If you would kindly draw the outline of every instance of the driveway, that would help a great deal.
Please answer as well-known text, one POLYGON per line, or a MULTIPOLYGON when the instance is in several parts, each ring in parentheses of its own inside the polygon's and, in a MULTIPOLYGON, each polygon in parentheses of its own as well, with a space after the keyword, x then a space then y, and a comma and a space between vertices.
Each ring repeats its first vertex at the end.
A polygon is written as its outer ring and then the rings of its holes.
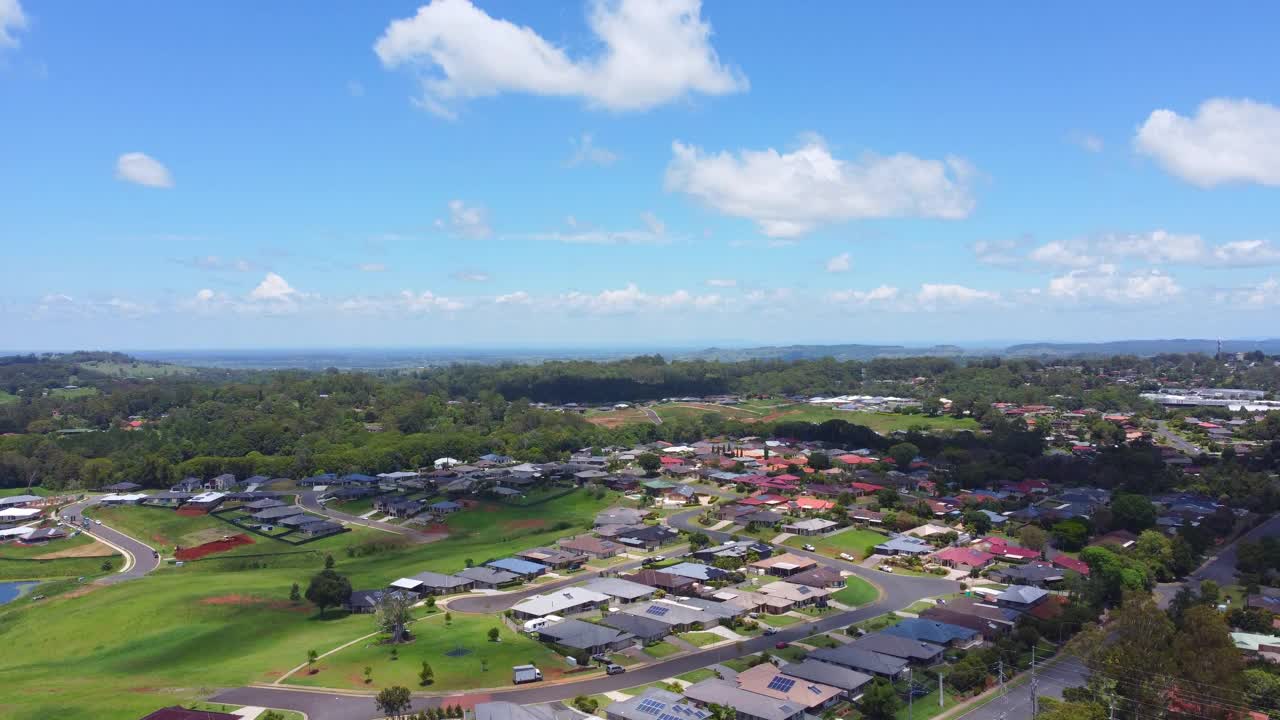
MULTIPOLYGON (((909 605, 920 599, 958 591, 958 583, 943 579, 893 576, 816 554, 788 548, 792 552, 814 558, 818 563, 861 576, 879 587, 882 595, 878 600, 860 608, 831 614, 813 623, 803 623, 784 628, 777 633, 691 653, 630 670, 621 675, 599 677, 571 683, 510 686, 506 668, 495 669, 493 676, 479 679, 477 683, 506 687, 482 692, 464 692, 443 696, 415 698, 414 711, 444 704, 470 705, 491 700, 528 704, 568 700, 580 694, 598 694, 646 684, 745 655, 771 649, 779 642, 794 642, 813 634, 835 630, 909 605)), ((212 701, 306 711, 310 720, 367 720, 378 714, 370 697, 276 687, 253 686, 228 690, 214 696, 212 701)), ((497 612, 522 598, 565 584, 579 582, 590 575, 579 574, 573 577, 514 593, 484 597, 459 598, 451 603, 456 610, 463 611, 462 601, 468 601, 468 611, 497 612)), ((680 529, 703 531, 715 541, 725 541, 731 535, 698 527, 695 519, 703 510, 696 509, 669 517, 669 525, 680 529)), ((609 571, 624 569, 624 564, 609 571)))
POLYGON ((310 512, 321 515, 342 523, 361 526, 382 531, 409 538, 419 543, 426 543, 444 539, 448 534, 438 533, 425 533, 388 523, 372 520, 330 509, 319 501, 320 493, 313 490, 300 490, 298 494, 297 505, 310 512))
POLYGON ((119 572, 98 579, 94 582, 101 584, 112 584, 143 577, 156 569, 160 563, 152 547, 105 525, 92 524, 86 529, 79 524, 85 509, 97 503, 97 498, 89 498, 64 507, 58 514, 62 521, 79 529, 121 552, 125 557, 125 563, 119 572))

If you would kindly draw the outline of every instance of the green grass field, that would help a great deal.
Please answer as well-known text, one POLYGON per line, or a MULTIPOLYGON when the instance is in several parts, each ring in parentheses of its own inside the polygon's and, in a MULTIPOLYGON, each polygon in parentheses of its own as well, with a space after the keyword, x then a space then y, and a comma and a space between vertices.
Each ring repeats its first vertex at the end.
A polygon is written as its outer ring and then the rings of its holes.
POLYGON ((173 376, 193 374, 197 371, 193 368, 177 365, 141 361, 134 363, 121 363, 102 361, 95 361, 80 364, 85 368, 112 377, 140 378, 173 376))
POLYGON ((802 619, 791 615, 779 615, 761 614, 759 619, 761 623, 775 627, 780 628, 786 627, 803 621, 802 619))
POLYGON ((410 625, 416 640, 397 648, 399 659, 391 660, 390 646, 379 644, 380 635, 320 660, 317 664, 318 672, 311 675, 305 670, 286 679, 287 684, 355 689, 380 688, 392 685, 420 688, 418 675, 423 660, 429 663, 434 673, 434 682, 423 690, 437 691, 506 686, 511 685, 511 668, 516 665, 533 664, 543 670, 545 680, 553 680, 569 669, 565 662, 542 644, 509 630, 498 617, 454 614, 451 624, 446 625, 443 613, 437 613, 410 625), (495 627, 500 629, 500 642, 489 642, 487 635, 489 629, 495 627), (364 667, 372 668, 373 683, 364 683, 364 667), (446 653, 465 653, 454 656, 446 653))
POLYGON ((724 641, 724 637, 716 633, 701 631, 694 631, 677 635, 679 638, 696 647, 702 647, 724 641))
POLYGON ((643 652, 656 659, 661 659, 679 653, 680 649, 674 645, 665 641, 664 641, 645 647, 643 652))
MULTIPOLYGON (((881 434, 888 434, 895 431, 921 428, 932 431, 949 432, 979 429, 978 423, 971 418, 935 417, 889 413, 843 411, 831 408, 776 400, 753 400, 734 406, 703 403, 672 403, 657 405, 653 409, 664 421, 697 419, 708 413, 717 414, 728 420, 739 420, 745 422, 776 421, 803 421, 817 423, 838 419, 868 427, 881 434)), ((609 412, 588 412, 587 417, 593 422, 611 427, 636 422, 652 422, 638 407, 625 410, 609 412)))
POLYGON ((700 668, 675 676, 679 679, 691 683, 695 683, 715 677, 715 671, 708 668, 700 668))
POLYGON ((49 390, 49 396, 58 398, 69 399, 95 395, 99 392, 98 388, 90 386, 83 386, 74 388, 56 388, 49 390))
POLYGON ((3 390, 0 390, 0 405, 19 401, 20 397, 3 390))
POLYGON ((832 594, 831 598, 836 601, 849 606, 860 606, 875 601, 879 595, 879 591, 871 583, 856 576, 848 576, 846 580, 846 587, 836 591, 832 594))
POLYGON ((727 419, 736 420, 751 421, 759 418, 763 415, 731 406, 702 403, 671 403, 656 406, 653 410, 665 421, 684 419, 698 419, 707 414, 717 414, 727 419))
POLYGON ((793 547, 801 547, 806 544, 812 544, 818 552, 829 557, 837 557, 842 553, 849 554, 857 560, 864 559, 875 545, 885 542, 889 537, 874 531, 858 528, 850 528, 828 537, 809 537, 795 536, 787 539, 784 544, 793 547))
MULTIPOLYGON (((323 565, 323 555, 333 554, 337 571, 349 577, 356 589, 383 587, 395 578, 427 570, 457 572, 469 556, 478 562, 532 546, 547 544, 566 534, 559 522, 580 529, 615 498, 610 494, 596 499, 584 490, 534 507, 496 506, 465 510, 448 518, 453 537, 430 544, 410 544, 375 530, 359 529, 297 547, 263 537, 230 553, 176 567, 165 566, 146 578, 110 586, 79 587, 72 582, 58 585, 61 594, 39 602, 20 601, 0 611, 0 644, 25 648, 22 653, 0 653, 0 678, 21 678, 21 682, 0 683, 0 716, 10 720, 76 719, 133 720, 161 706, 204 700, 217 689, 273 680, 306 660, 307 650, 325 652, 376 630, 371 615, 318 619, 312 606, 288 602, 291 583, 305 584, 323 565), (348 557, 346 547, 363 548, 355 557, 348 557)), ((225 534, 233 528, 214 517, 182 517, 169 510, 131 507, 110 509, 112 523, 148 542, 155 534, 169 540, 189 537, 213 529, 225 534)), ((490 668, 503 685, 510 682, 510 666, 490 668)), ((446 670, 444 661, 432 664, 439 679, 446 670)), ((411 656, 403 652, 400 662, 408 667, 411 656)), ((385 679, 375 674, 374 685, 380 687, 385 679)), ((494 622, 482 617, 485 631, 494 622)))
POLYGON ((52 493, 42 487, 37 486, 29 489, 24 487, 0 489, 0 497, 10 497, 18 495, 32 495, 44 497, 51 495, 52 493))
MULTIPOLYGON (((222 704, 218 703, 199 702, 185 705, 183 706, 189 709, 205 711, 230 713, 240 709, 242 706, 222 704)), ((302 713, 295 711, 277 709, 276 712, 280 714, 285 720, 306 720, 306 716, 302 713)))

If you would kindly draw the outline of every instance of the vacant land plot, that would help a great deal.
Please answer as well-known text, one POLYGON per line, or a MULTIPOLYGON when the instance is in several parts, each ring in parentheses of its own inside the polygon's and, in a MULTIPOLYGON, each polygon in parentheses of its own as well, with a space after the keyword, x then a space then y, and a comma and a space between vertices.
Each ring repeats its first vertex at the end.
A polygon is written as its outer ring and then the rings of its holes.
POLYGON ((237 534, 232 526, 208 515, 194 515, 180 514, 173 509, 136 506, 118 506, 114 507, 99 507, 89 511, 90 515, 117 530, 153 546, 174 547, 189 547, 220 539, 224 536, 237 534))
POLYGON ((557 679, 570 669, 565 662, 540 643, 509 630, 497 616, 454 615, 451 623, 445 624, 443 613, 437 613, 409 626, 416 637, 413 642, 396 647, 398 659, 392 659, 391 646, 380 644, 380 635, 318 661, 316 673, 300 672, 285 680, 290 684, 344 688, 384 687, 390 685, 420 688, 418 674, 425 660, 434 672, 434 683, 421 689, 438 691, 511 685, 511 668, 516 665, 536 664, 548 680, 557 679), (488 640, 488 633, 491 628, 499 628, 499 643, 488 640), (372 668, 373 683, 366 684, 363 672, 366 667, 372 668))
POLYGON ((635 407, 605 411, 588 411, 585 417, 587 421, 602 427, 613 428, 628 424, 639 423, 652 423, 652 419, 643 409, 635 407))
POLYGON ((785 544, 792 547, 801 547, 806 544, 812 544, 819 553, 832 557, 838 557, 842 552, 860 560, 865 558, 875 546, 888 540, 887 536, 874 531, 858 528, 850 528, 836 534, 826 537, 807 537, 795 536, 787 539, 785 544))
POLYGON ((193 368, 183 366, 148 362, 120 363, 104 361, 94 361, 80 364, 85 368, 113 377, 144 378, 194 374, 197 371, 193 368))
POLYGON ((54 388, 49 391, 50 397, 67 398, 74 398, 91 396, 98 394, 99 390, 95 387, 88 386, 86 387, 64 388, 54 388))
POLYGON ((708 414, 714 414, 730 420, 753 421, 762 415, 732 406, 707 403, 671 403, 657 406, 654 411, 665 421, 680 419, 696 419, 708 414))
POLYGON ((859 606, 875 601, 879 595, 879 591, 869 582, 856 576, 848 576, 846 580, 846 587, 838 590, 831 595, 832 599, 843 604, 851 606, 859 606))

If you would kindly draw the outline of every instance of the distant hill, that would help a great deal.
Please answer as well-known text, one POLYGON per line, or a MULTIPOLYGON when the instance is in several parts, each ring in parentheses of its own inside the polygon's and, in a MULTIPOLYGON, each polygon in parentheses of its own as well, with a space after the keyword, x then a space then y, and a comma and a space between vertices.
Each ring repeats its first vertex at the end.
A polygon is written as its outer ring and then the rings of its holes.
POLYGON ((899 345, 878 345, 841 344, 837 345, 806 345, 768 346, 748 348, 713 348, 677 355, 675 359, 688 360, 704 360, 726 362, 753 360, 795 360, 829 358, 840 360, 868 360, 877 358, 930 356, 937 357, 956 357, 974 354, 992 354, 966 350, 954 345, 940 345, 928 347, 911 347, 899 345))
MULTIPOLYGON (((1159 340, 1129 340, 1093 343, 1032 343, 1013 345, 1004 350, 1004 355, 1024 357, 1053 356, 1099 356, 1122 355, 1149 356, 1160 354, 1176 354, 1199 353, 1211 355, 1217 352, 1217 340, 1201 339, 1163 339, 1159 340)), ((1280 339, 1260 340, 1222 340, 1223 352, 1246 352, 1258 350, 1268 354, 1280 354, 1280 339)))

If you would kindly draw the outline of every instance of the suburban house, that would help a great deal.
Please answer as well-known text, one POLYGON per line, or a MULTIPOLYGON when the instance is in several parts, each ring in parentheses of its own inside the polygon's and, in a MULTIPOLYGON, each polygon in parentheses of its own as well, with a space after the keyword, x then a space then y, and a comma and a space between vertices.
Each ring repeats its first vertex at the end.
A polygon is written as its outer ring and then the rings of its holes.
POLYGON ((177 483, 170 488, 172 492, 195 493, 204 490, 203 481, 198 478, 192 477, 187 477, 177 483))
POLYGON ((738 522, 744 522, 751 525, 770 527, 775 527, 785 520, 786 516, 780 513, 769 510, 761 510, 739 518, 738 522))
POLYGON ((698 563, 682 562, 662 569, 668 574, 690 578, 701 583, 710 582, 728 576, 728 571, 709 565, 698 563))
POLYGON ((427 571, 407 578, 401 578, 391 583, 390 588, 415 593, 422 597, 466 592, 472 589, 474 582, 467 578, 427 571))
POLYGON ((990 571, 989 576, 999 582, 1014 585, 1027 585, 1037 587, 1044 587, 1061 582, 1065 577, 1064 571, 1052 564, 1041 562, 1032 562, 1024 565, 1014 565, 998 568, 990 571))
POLYGON ((820 535, 835 529, 839 527, 839 523, 829 520, 817 518, 809 518, 782 525, 783 532, 795 535, 808 536, 820 535))
POLYGON ((949 547, 932 554, 929 558, 939 564, 956 569, 982 569, 994 562, 995 558, 993 554, 967 547, 949 547))
POLYGON ((588 560, 586 555, 556 548, 537 547, 515 553, 518 558, 542 564, 556 570, 569 570, 581 567, 588 560))
POLYGON ((623 700, 614 702, 604 709, 604 717, 608 720, 654 720, 664 715, 685 720, 706 720, 711 716, 711 712, 701 709, 685 700, 681 696, 665 690, 650 688, 642 694, 623 700))
POLYGON ((765 558, 749 564, 748 567, 758 574, 786 577, 817 567, 817 562, 810 558, 788 553, 783 554, 765 558))
POLYGON ((228 473, 224 473, 213 478, 205 482, 202 489, 214 491, 227 491, 232 489, 237 485, 237 480, 235 476, 228 473))
POLYGON ((931 553, 935 550, 932 545, 919 539, 907 536, 898 536, 879 544, 874 547, 875 553, 892 556, 903 555, 923 556, 931 553))
POLYGON ((544 617, 548 615, 565 615, 589 611, 609 602, 609 596, 580 587, 569 587, 545 594, 531 596, 514 605, 511 609, 514 616, 519 619, 524 620, 544 617))
POLYGON ((198 494, 190 498, 185 504, 186 508, 198 509, 208 511, 212 510, 220 505, 226 498, 226 493, 215 491, 207 491, 198 494))
POLYGON ((496 589, 521 582, 521 576, 493 567, 480 566, 467 568, 455 574, 458 577, 472 581, 474 589, 496 589))
POLYGON ((980 601, 973 598, 960 598, 927 609, 920 613, 920 617, 969 628, 981 633, 985 639, 992 640, 1013 628, 1020 614, 1016 611, 980 601))
POLYGON ((677 576, 661 571, 644 569, 628 575, 619 576, 623 579, 660 589, 667 593, 680 594, 688 592, 693 593, 693 587, 698 583, 690 578, 677 576))
POLYGON ((125 481, 113 484, 103 488, 104 491, 112 493, 130 493, 143 488, 140 484, 125 481))
POLYGON ((791 583, 786 581, 774 581, 759 588, 758 592, 763 595, 782 599, 790 603, 792 608, 807 607, 811 605, 825 605, 826 599, 830 594, 830 590, 791 583))
POLYGON ((719 559, 746 560, 748 556, 754 553, 758 559, 771 557, 774 548, 768 544, 752 540, 743 540, 741 541, 732 541, 717 545, 706 547, 691 553, 692 557, 703 562, 712 563, 719 559))
POLYGON ((918 617, 904 619, 898 623, 883 630, 879 633, 905 638, 911 640, 951 647, 966 647, 981 639, 980 633, 970 628, 918 617))
POLYGON ((1090 569, 1087 563, 1077 558, 1060 554, 1055 556, 1051 559, 1051 563, 1058 567, 1075 572, 1083 576, 1088 577, 1090 573, 1090 569))
POLYGON ((805 715, 805 706, 790 702, 780 702, 776 699, 741 689, 733 682, 712 678, 689 686, 684 691, 685 697, 703 706, 718 705, 735 710, 735 720, 799 720, 805 715))
POLYGON ((998 556, 1002 560, 1010 562, 1027 562, 1040 559, 1040 551, 1025 548, 1014 545, 1002 538, 996 537, 987 537, 976 543, 977 547, 998 556))
POLYGON ((390 495, 376 498, 373 503, 374 509, 397 518, 407 518, 421 513, 425 505, 421 500, 413 499, 404 496, 390 495))
POLYGON ((428 511, 436 515, 447 515, 462 510, 464 506, 457 502, 447 500, 436 502, 426 507, 428 511))
MULTIPOLYGON (((383 590, 354 590, 346 604, 346 609, 353 614, 361 614, 374 612, 378 604, 388 593, 383 590)), ((406 595, 407 599, 417 600, 417 595, 406 595)))
POLYGON ((587 582, 583 587, 588 590, 606 595, 613 599, 616 603, 625 604, 650 599, 656 591, 653 587, 639 583, 619 578, 600 577, 587 582))
POLYGON ((839 688, 845 700, 855 701, 861 697, 862 689, 874 679, 870 675, 833 664, 806 659, 802 662, 786 664, 781 670, 783 674, 803 680, 810 681, 824 685, 839 688))
POLYGON ((539 577, 547 572, 548 567, 542 564, 519 558, 503 558, 486 563, 486 566, 514 574, 524 579, 539 577))
POLYGON ((647 550, 655 550, 664 545, 678 539, 679 534, 677 530, 666 526, 656 525, 649 526, 648 525, 623 531, 614 537, 615 541, 629 547, 638 547, 647 550))
POLYGON ((941 659, 944 651, 944 646, 900 636, 876 632, 858 638, 849 644, 851 647, 901 659, 910 663, 925 665, 932 665, 941 659))
POLYGON ((474 720, 563 720, 561 713, 536 705, 525 706, 503 701, 492 701, 490 702, 476 703, 474 707, 474 720))
POLYGON ((596 559, 602 559, 614 557, 626 548, 617 543, 612 541, 585 535, 567 539, 563 539, 558 542, 559 547, 567 552, 578 553, 596 559))
POLYGON ((631 615, 651 618, 668 625, 670 632, 682 632, 716 626, 720 623, 720 616, 698 607, 681 602, 682 598, 675 600, 655 600, 632 604, 624 608, 619 612, 631 615))
POLYGON ((734 680, 739 689, 794 704, 802 705, 807 711, 819 713, 824 709, 838 703, 843 694, 842 689, 816 682, 799 679, 785 673, 785 669, 779 669, 767 661, 739 673, 734 680))
POLYGON ((537 632, 540 640, 593 654, 620 650, 634 645, 636 640, 634 635, 615 628, 574 619, 569 619, 541 627, 537 632))
POLYGON ((819 498, 810 496, 801 496, 795 498, 791 501, 791 505, 797 512, 809 514, 825 512, 835 508, 835 503, 829 500, 819 498))
POLYGON ((789 583, 817 588, 836 589, 844 587, 846 583, 844 576, 836 569, 826 566, 817 566, 811 569, 787 577, 789 583))
POLYGON ((1041 588, 1022 585, 1011 585, 994 598, 999 606, 1025 612, 1030 610, 1045 600, 1049 595, 1048 591, 1041 588))
POLYGON ((285 507, 286 504, 274 498, 264 498, 252 501, 243 505, 241 509, 252 513, 256 513, 274 508, 285 507))
POLYGON ((859 507, 848 509, 848 517, 851 521, 868 524, 882 524, 884 516, 883 513, 859 507))
POLYGON ((902 659, 847 645, 834 648, 818 648, 808 654, 809 659, 831 664, 857 671, 868 675, 884 677, 894 681, 905 675, 908 663, 902 659))
POLYGON ((656 619, 642 615, 633 615, 619 612, 610 614, 599 621, 603 624, 631 634, 643 643, 649 644, 658 642, 672 631, 669 625, 656 619))

